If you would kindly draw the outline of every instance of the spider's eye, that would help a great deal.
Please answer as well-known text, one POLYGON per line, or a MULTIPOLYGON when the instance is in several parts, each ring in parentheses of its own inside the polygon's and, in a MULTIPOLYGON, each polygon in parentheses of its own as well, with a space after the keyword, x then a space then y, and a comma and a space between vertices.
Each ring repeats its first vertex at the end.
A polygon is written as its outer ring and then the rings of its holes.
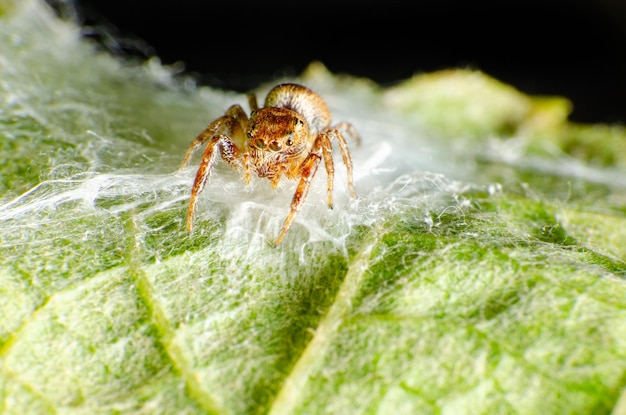
POLYGON ((252 134, 249 130, 247 133, 247 137, 250 138, 252 137, 252 134))
POLYGON ((265 142, 261 139, 256 139, 254 142, 255 147, 262 149, 266 147, 266 146, 265 142))
POLYGON ((269 146, 271 151, 279 151, 281 148, 280 144, 276 141, 272 141, 269 146))
POLYGON ((293 143, 293 133, 294 132, 290 133, 285 142, 285 143, 287 146, 291 146, 293 143))

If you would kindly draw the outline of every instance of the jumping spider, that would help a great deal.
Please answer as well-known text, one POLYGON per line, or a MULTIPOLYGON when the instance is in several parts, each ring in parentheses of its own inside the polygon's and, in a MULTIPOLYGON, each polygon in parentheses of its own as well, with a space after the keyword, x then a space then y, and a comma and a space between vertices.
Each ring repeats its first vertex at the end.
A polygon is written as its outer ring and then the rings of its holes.
POLYGON ((358 144, 360 139, 353 125, 343 122, 331 127, 331 114, 325 102, 320 96, 304 86, 291 83, 276 85, 268 94, 263 108, 259 108, 254 93, 247 96, 251 112, 249 118, 239 104, 232 105, 225 114, 214 121, 192 141, 181 164, 181 170, 185 167, 196 150, 208 141, 192 187, 187 217, 187 231, 192 233, 194 214, 197 198, 204 188, 218 154, 232 167, 243 171, 246 184, 250 183, 252 170, 258 176, 268 178, 274 189, 283 176, 290 180, 300 179, 291 203, 290 211, 285 220, 281 231, 273 244, 278 246, 291 226, 295 216, 303 204, 308 194, 311 182, 323 157, 327 174, 328 207, 333 208, 334 165, 331 139, 337 141, 347 172, 348 187, 351 195, 355 196, 352 175, 352 161, 344 133, 350 135, 358 144))

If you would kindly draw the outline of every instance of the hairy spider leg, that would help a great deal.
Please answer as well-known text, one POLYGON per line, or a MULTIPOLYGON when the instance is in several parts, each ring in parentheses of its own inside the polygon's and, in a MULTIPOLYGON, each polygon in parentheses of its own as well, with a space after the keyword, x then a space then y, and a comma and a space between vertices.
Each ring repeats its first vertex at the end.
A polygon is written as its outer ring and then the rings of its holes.
POLYGON ((319 145, 323 155, 325 167, 327 174, 327 203, 329 208, 333 210, 333 197, 334 175, 334 163, 332 153, 332 145, 330 140, 330 136, 326 131, 320 133, 316 142, 319 141, 319 145))
POLYGON ((342 131, 346 133, 352 138, 353 138, 356 143, 357 147, 360 146, 361 142, 361 138, 360 136, 352 124, 347 122, 341 122, 332 127, 332 128, 342 132, 342 131))
POLYGON ((318 146, 314 146, 314 148, 305 159, 300 166, 301 174, 300 180, 293 197, 292 200, 289 213, 285 220, 281 231, 274 243, 274 247, 277 247, 282 241, 285 235, 290 228, 296 215, 300 209, 308 195, 312 179, 315 175, 320 162, 322 158, 321 154, 315 150, 319 145, 318 146))
POLYGON ((251 112, 259 111, 257 110, 259 109, 258 104, 256 94, 252 93, 250 94, 248 94, 248 101, 251 112))
POLYGON ((360 145, 360 138, 350 123, 340 123, 334 128, 329 128, 321 132, 316 139, 311 152, 300 166, 301 177, 295 193, 292 200, 290 211, 284 222, 283 227, 274 244, 275 247, 279 245, 287 232, 290 228, 296 215, 300 209, 308 195, 312 179, 315 175, 323 154, 323 156, 327 177, 328 206, 332 209, 333 205, 334 167, 331 138, 334 138, 338 143, 344 164, 346 165, 347 173, 348 186, 353 198, 355 194, 353 183, 353 167, 351 158, 346 140, 339 128, 346 130, 360 145))
POLYGON ((244 168, 239 149, 229 136, 223 135, 217 135, 212 138, 203 153, 201 163, 196 175, 192 188, 188 210, 187 219, 187 230, 190 234, 193 230, 193 222, 196 204, 198 195, 202 192, 209 177, 217 155, 216 149, 218 149, 221 158, 233 167, 240 170, 244 168))
POLYGON ((237 129, 245 130, 248 120, 246 113, 240 105, 237 104, 230 107, 224 115, 214 121, 201 133, 194 139, 188 148, 184 158, 179 168, 179 172, 184 169, 197 149, 203 145, 207 141, 220 134, 227 134, 232 136, 237 129))
MULTIPOLYGON (((347 179, 349 191, 352 197, 356 196, 353 183, 353 165, 347 142, 343 134, 340 129, 344 129, 348 127, 347 131, 351 136, 350 129, 355 132, 351 124, 345 123, 339 123, 336 127, 330 128, 321 133, 328 137, 329 151, 330 153, 330 139, 332 138, 336 140, 338 144, 344 165, 346 166, 347 179)), ((329 179, 328 185, 329 199, 329 206, 332 207, 332 184, 329 179)), ((359 136, 355 134, 353 137, 359 146, 360 140, 359 136)))

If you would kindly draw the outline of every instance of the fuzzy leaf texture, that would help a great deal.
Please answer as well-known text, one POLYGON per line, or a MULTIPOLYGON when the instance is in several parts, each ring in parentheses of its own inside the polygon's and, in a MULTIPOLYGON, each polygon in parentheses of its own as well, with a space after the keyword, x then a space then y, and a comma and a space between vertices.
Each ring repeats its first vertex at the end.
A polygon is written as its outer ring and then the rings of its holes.
MULTIPOLYGON (((39 0, 0 0, 0 413, 12 414, 626 414, 626 212, 626 133, 621 126, 571 124, 567 119, 569 104, 566 99, 529 97, 477 71, 454 70, 416 76, 392 88, 382 88, 365 79, 333 75, 316 62, 297 79, 326 98, 336 122, 350 121, 362 135, 361 147, 351 142, 357 198, 348 197, 345 168, 337 154, 335 209, 326 208, 326 172, 320 169, 304 206, 280 248, 271 247, 287 213, 295 184, 286 182, 273 191, 268 180, 255 179, 246 187, 242 174, 219 162, 200 198, 194 234, 187 235, 184 223, 189 195, 199 156, 181 173, 176 171, 190 140, 235 102, 247 106, 244 95, 195 86, 155 60, 142 64, 129 63, 95 50, 73 23, 59 20, 39 0)), ((272 84, 256 90, 261 100, 272 84)))

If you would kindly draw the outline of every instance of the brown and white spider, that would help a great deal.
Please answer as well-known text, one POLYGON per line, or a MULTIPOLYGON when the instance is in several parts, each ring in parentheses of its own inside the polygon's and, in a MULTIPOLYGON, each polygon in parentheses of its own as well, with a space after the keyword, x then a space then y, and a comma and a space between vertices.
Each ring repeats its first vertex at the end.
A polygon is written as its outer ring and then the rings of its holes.
POLYGON ((289 212, 273 246, 278 246, 291 226, 295 216, 306 198, 320 162, 323 158, 327 174, 328 207, 333 208, 334 163, 332 153, 332 140, 337 141, 347 172, 348 190, 355 197, 352 175, 352 160, 344 134, 350 135, 358 144, 360 139, 353 125, 343 122, 331 126, 331 114, 325 102, 319 95, 302 85, 286 83, 275 86, 268 94, 263 108, 259 108, 255 94, 247 96, 251 112, 249 118, 239 104, 232 105, 225 114, 214 121, 192 141, 181 164, 181 170, 186 166, 192 155, 199 147, 208 141, 192 187, 187 217, 187 231, 192 233, 194 214, 198 195, 202 192, 218 155, 232 167, 243 171, 246 184, 250 183, 252 170, 257 176, 268 178, 274 189, 283 176, 292 180, 299 179, 289 212))

